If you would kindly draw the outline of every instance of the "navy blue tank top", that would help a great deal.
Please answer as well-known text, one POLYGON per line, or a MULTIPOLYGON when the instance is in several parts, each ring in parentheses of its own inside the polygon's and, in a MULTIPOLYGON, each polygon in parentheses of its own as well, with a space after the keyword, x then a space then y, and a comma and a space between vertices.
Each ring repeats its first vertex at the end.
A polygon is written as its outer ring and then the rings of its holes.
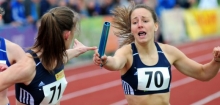
POLYGON ((54 105, 58 102, 59 102, 65 89, 67 85, 67 83, 64 72, 64 65, 54 70, 53 73, 48 72, 43 66, 40 61, 36 54, 33 51, 29 50, 28 53, 30 53, 33 57, 36 63, 36 74, 35 76, 29 85, 26 85, 22 83, 19 83, 15 84, 16 96, 17 101, 27 105, 54 105))
POLYGON ((131 67, 125 74, 121 76, 122 81, 122 85, 124 92, 124 94, 129 95, 146 95, 160 93, 165 93, 170 91, 171 73, 171 66, 169 62, 165 56, 159 45, 155 42, 159 58, 158 62, 155 65, 151 66, 146 65, 142 62, 140 58, 136 47, 134 43, 131 44, 133 52, 133 62, 131 67))
POLYGON ((7 65, 8 66, 10 66, 10 63, 7 56, 6 49, 6 44, 4 38, 0 37, 0 63, 3 63, 7 65))

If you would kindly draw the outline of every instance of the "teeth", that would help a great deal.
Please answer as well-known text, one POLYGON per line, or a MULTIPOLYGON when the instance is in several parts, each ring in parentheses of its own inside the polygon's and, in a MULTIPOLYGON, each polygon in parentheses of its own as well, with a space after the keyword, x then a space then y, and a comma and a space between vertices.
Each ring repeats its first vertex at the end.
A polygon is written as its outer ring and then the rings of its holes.
POLYGON ((138 34, 139 36, 144 35, 146 35, 146 32, 139 32, 138 34))

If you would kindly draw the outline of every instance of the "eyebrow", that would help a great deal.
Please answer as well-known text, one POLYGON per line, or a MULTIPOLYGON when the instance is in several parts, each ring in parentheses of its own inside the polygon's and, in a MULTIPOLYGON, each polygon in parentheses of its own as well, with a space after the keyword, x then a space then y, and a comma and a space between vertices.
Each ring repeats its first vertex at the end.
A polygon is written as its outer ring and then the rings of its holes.
MULTIPOLYGON (((149 18, 148 17, 142 16, 141 17, 145 19, 145 18, 149 18)), ((133 17, 135 18, 131 18, 133 19, 137 19, 137 17, 133 17)))

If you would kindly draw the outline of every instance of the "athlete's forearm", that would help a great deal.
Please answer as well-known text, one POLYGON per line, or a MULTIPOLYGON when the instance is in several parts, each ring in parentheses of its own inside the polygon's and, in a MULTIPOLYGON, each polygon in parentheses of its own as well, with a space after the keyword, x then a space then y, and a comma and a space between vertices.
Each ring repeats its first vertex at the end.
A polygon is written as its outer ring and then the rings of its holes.
POLYGON ((123 62, 121 61, 123 60, 119 60, 111 56, 108 56, 106 62, 102 62, 104 63, 103 67, 108 70, 112 71, 116 71, 122 69, 124 67, 125 63, 123 62))
POLYGON ((75 49, 68 49, 67 51, 66 49, 67 53, 68 58, 64 61, 67 61, 64 63, 66 63, 71 59, 75 57, 79 56, 80 52, 75 49))
POLYGON ((215 62, 217 61, 213 60, 212 61, 204 65, 203 66, 203 72, 205 73, 203 73, 205 80, 209 80, 216 76, 220 68, 220 62, 215 62))

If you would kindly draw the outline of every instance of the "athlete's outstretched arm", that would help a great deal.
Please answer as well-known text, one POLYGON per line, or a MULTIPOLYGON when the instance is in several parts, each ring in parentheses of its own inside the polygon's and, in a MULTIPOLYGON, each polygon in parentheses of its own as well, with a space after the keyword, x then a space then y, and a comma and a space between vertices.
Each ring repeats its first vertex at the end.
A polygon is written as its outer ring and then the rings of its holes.
POLYGON ((23 60, 21 60, 7 68, 5 71, 1 72, 0 73, 0 91, 2 91, 8 88, 16 83, 23 83, 25 84, 32 80, 33 75, 35 75, 35 72, 32 72, 36 70, 35 69, 36 65, 32 57, 30 56, 26 56, 21 59, 23 60))
POLYGON ((68 57, 67 61, 75 57, 77 57, 82 54, 88 51, 92 50, 96 50, 98 48, 96 47, 89 47, 84 45, 76 39, 74 41, 74 45, 72 49, 68 49, 67 52, 68 57))
POLYGON ((101 66, 99 65, 103 65, 104 68, 111 71, 121 70, 125 65, 127 62, 127 55, 129 54, 127 54, 130 50, 129 51, 130 47, 129 45, 125 46, 124 46, 116 51, 114 56, 105 56, 107 55, 102 56, 102 58, 100 59, 98 51, 96 50, 93 56, 93 61, 96 65, 101 66))
POLYGON ((203 81, 207 81, 213 78, 218 72, 220 68, 220 47, 215 47, 213 50, 213 57, 211 61, 210 62, 203 65, 204 64, 200 64, 190 59, 184 54, 180 51, 174 47, 172 51, 174 52, 173 55, 177 58, 174 63, 174 65, 178 70, 186 75, 197 79, 203 81))

